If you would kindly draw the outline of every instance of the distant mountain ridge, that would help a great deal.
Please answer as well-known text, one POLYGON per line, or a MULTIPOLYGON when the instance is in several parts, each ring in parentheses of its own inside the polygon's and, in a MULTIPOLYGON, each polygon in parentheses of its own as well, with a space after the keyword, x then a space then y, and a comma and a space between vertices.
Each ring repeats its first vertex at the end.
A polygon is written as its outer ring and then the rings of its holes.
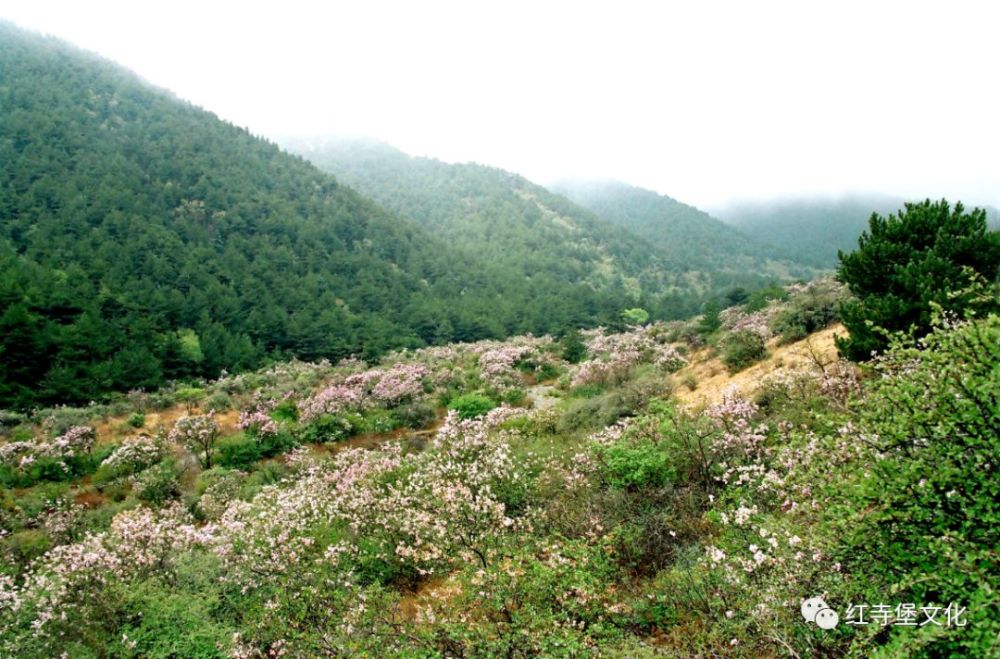
POLYGON ((364 138, 282 139, 284 145, 401 216, 418 222, 466 253, 529 277, 545 276, 555 281, 585 282, 599 289, 615 289, 634 294, 659 317, 682 317, 697 312, 705 297, 734 286, 756 286, 772 279, 795 276, 788 268, 769 261, 765 256, 697 258, 702 250, 718 250, 718 246, 744 249, 749 240, 719 221, 708 218, 715 232, 734 236, 732 240, 719 242, 708 239, 693 244, 687 235, 676 237, 685 247, 668 249, 669 240, 653 239, 638 226, 630 226, 563 195, 533 183, 516 174, 476 164, 450 164, 428 158, 412 157, 387 144, 364 138))
POLYGON ((885 195, 850 195, 838 198, 807 198, 736 204, 716 211, 723 220, 760 241, 769 243, 786 255, 795 255, 798 260, 818 268, 836 268, 838 250, 850 251, 857 248, 858 238, 867 227, 870 216, 874 211, 884 215, 902 208, 904 202, 902 198, 885 195))
POLYGON ((553 184, 552 189, 607 220, 642 237, 653 245, 672 262, 689 269, 705 269, 720 272, 754 271, 778 277, 809 276, 809 271, 789 259, 779 262, 779 252, 765 242, 753 238, 697 208, 662 194, 616 181, 565 181, 553 184))

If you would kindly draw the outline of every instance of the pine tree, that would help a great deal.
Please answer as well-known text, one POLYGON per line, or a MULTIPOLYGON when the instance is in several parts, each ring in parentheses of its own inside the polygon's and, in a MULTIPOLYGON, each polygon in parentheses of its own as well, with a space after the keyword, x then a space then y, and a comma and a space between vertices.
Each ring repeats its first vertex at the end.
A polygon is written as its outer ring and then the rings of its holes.
POLYGON ((927 334, 931 325, 932 303, 963 316, 996 308, 995 295, 984 297, 970 293, 978 279, 994 287, 1000 267, 1000 233, 988 231, 985 211, 976 208, 967 213, 960 202, 951 208, 948 201, 906 204, 902 211, 884 218, 875 213, 871 217, 868 230, 859 238, 859 249, 849 254, 839 252, 840 266, 837 275, 857 298, 842 305, 841 317, 851 336, 837 340, 842 355, 856 361, 863 360, 883 351, 889 344, 888 333, 905 332, 917 337, 927 334))

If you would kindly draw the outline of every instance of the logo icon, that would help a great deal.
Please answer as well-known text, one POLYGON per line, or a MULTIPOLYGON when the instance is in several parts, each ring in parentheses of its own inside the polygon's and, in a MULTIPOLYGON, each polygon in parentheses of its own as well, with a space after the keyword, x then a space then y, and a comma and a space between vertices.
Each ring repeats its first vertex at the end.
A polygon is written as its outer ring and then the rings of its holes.
POLYGON ((828 606, 822 598, 818 597, 813 597, 803 601, 800 610, 803 617, 807 622, 814 623, 819 627, 827 630, 835 628, 839 622, 839 616, 837 612, 828 606))

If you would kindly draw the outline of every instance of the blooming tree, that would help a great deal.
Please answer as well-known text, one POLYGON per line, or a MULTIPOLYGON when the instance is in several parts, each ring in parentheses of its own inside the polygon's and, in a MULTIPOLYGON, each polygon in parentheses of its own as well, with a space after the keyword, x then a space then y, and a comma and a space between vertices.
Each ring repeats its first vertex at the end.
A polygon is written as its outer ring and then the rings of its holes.
POLYGON ((218 427, 213 415, 197 415, 180 417, 169 434, 169 441, 182 445, 198 455, 205 468, 211 468, 211 453, 218 436, 218 427))

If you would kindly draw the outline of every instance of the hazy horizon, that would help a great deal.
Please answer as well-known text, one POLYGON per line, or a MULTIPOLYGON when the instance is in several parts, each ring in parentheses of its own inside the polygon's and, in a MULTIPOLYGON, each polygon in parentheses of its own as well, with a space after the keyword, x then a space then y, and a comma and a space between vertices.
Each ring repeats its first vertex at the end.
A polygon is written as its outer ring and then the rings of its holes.
POLYGON ((272 10, 242 5, 239 10, 203 4, 68 3, 37 1, 7 3, 0 18, 64 39, 122 64, 156 85, 269 139, 347 134, 372 136, 408 153, 452 162, 472 161, 513 171, 545 185, 563 179, 616 180, 656 191, 704 209, 789 198, 867 195, 961 200, 968 205, 1000 206, 1000 131, 991 113, 999 96, 992 79, 991 31, 1000 10, 960 3, 941 10, 895 3, 876 6, 848 3, 823 11, 791 3, 745 6, 731 2, 677 10, 626 4, 612 12, 572 4, 467 6, 458 2, 423 5, 380 3, 320 9, 293 2, 272 10))

